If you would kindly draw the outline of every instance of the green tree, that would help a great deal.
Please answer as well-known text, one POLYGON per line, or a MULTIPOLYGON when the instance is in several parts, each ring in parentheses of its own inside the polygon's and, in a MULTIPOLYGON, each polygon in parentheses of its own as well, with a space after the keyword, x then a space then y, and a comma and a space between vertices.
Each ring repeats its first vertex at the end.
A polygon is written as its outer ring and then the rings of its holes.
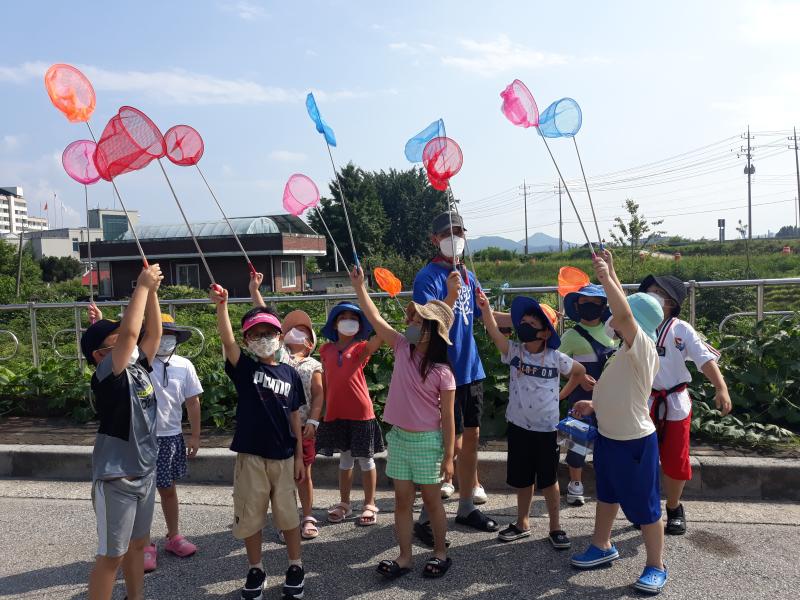
MULTIPOLYGON (((380 255, 384 249, 384 238, 388 225, 386 216, 371 175, 350 163, 340 171, 340 178, 354 238, 359 256, 380 255)), ((346 260, 352 261, 353 255, 341 200, 341 195, 335 178, 329 185, 331 197, 322 197, 319 205, 325 221, 338 247, 346 260)), ((334 270, 334 249, 329 239, 326 245, 327 255, 318 259, 321 267, 326 270, 334 270)), ((309 224, 319 233, 325 235, 325 229, 316 211, 310 211, 309 224)))
POLYGON ((439 214, 448 209, 446 194, 431 187, 423 169, 416 167, 401 172, 394 169, 372 173, 371 176, 381 202, 388 226, 384 239, 386 254, 395 254, 408 260, 424 260, 429 258, 433 250, 429 240, 431 222, 439 214))
POLYGON ((631 274, 632 279, 637 279, 636 262, 640 254, 654 238, 664 235, 665 231, 654 229, 662 224, 663 220, 649 222, 644 215, 639 213, 639 206, 633 199, 629 198, 625 200, 625 209, 628 214, 627 224, 621 217, 615 217, 615 224, 610 232, 610 236, 614 244, 627 250, 629 255, 631 274))
POLYGON ((83 274, 84 270, 83 265, 76 259, 72 257, 62 257, 48 256, 41 259, 40 264, 42 271, 42 279, 46 282, 57 282, 69 280, 83 274))
POLYGON ((787 225, 780 228, 774 237, 781 239, 789 239, 796 238, 800 237, 800 228, 787 225))

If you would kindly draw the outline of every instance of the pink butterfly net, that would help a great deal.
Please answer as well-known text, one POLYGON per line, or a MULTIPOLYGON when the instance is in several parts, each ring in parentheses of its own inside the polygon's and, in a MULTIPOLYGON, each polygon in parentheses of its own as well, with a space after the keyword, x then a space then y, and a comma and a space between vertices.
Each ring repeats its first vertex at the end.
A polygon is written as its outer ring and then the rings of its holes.
POLYGON ((97 170, 94 159, 96 147, 95 141, 87 140, 77 140, 67 146, 62 155, 62 164, 67 174, 74 180, 82 184, 87 185, 93 184, 99 180, 100 176, 97 170))
POLYGON ((122 174, 144 168, 153 160, 166 156, 166 147, 164 138, 157 126, 142 112, 130 106, 122 106, 119 111, 107 124, 97 144, 95 160, 99 176, 108 181, 122 174))
POLYGON ((291 176, 287 182, 284 190, 283 199, 283 207, 291 214, 297 216, 301 215, 306 209, 315 207, 319 202, 320 198, 319 191, 316 185, 310 178, 305 175, 297 173, 291 176))
POLYGON ((202 157, 204 152, 204 144, 201 136, 195 129, 187 125, 176 125, 171 128, 165 133, 164 138, 166 149, 168 159, 174 164, 182 166, 189 166, 196 165, 202 157))
POLYGON ((499 94, 503 100, 501 110, 508 120, 515 125, 527 128, 530 127, 537 127, 539 123, 539 112, 535 101, 531 93, 525 84, 516 78, 512 83, 507 86, 504 91, 499 94))

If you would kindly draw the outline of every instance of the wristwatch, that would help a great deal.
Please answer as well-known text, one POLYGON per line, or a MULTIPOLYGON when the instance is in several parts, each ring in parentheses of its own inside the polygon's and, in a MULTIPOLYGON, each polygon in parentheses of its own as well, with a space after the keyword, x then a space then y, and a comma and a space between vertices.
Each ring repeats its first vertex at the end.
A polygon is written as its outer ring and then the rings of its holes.
POLYGON ((309 424, 313 425, 316 428, 318 428, 320 423, 318 420, 312 419, 308 418, 310 419, 307 419, 306 423, 309 424))

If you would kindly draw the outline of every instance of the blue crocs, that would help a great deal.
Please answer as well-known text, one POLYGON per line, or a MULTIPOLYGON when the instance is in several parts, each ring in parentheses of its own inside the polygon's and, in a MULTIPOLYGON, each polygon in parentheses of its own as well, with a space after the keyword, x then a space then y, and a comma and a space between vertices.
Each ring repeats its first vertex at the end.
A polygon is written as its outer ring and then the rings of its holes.
POLYGON ((574 567, 582 569, 592 569, 619 559, 619 554, 613 543, 608 550, 603 550, 591 544, 583 553, 573 555, 571 558, 571 563, 574 567))
POLYGON ((642 574, 632 586, 637 590, 650 595, 656 595, 660 593, 666 584, 668 575, 666 564, 663 570, 650 566, 646 566, 642 574))

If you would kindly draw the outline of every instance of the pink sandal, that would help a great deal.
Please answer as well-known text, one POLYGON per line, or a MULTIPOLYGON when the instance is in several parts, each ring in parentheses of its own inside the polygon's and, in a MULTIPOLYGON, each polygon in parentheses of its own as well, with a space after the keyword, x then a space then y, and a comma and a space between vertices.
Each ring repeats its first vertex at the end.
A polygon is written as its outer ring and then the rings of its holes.
POLYGON ((165 551, 172 553, 181 558, 188 557, 196 553, 197 547, 186 539, 183 535, 177 535, 175 537, 169 538, 165 546, 165 551))
POLYGON ((155 544, 151 544, 144 548, 144 572, 149 573, 157 569, 157 565, 157 549, 155 544))
POLYGON ((303 517, 301 527, 301 537, 307 540, 316 538, 319 534, 319 530, 316 525, 319 522, 312 516, 306 516, 308 517, 303 517))
POLYGON ((328 511, 328 515, 327 520, 331 523, 337 524, 352 516, 352 511, 350 506, 348 503, 340 502, 330 509, 328 511))
POLYGON ((377 524, 377 514, 379 511, 378 506, 368 504, 363 506, 362 514, 360 516, 357 523, 361 526, 371 526, 377 524))

